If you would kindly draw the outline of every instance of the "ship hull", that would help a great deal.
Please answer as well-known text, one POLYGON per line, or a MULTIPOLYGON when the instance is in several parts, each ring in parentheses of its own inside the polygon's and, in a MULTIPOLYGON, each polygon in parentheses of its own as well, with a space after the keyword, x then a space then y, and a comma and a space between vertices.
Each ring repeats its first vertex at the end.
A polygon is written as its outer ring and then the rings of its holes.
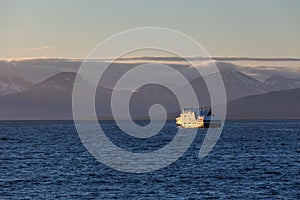
POLYGON ((220 128, 222 125, 221 121, 204 121, 204 128, 220 128))

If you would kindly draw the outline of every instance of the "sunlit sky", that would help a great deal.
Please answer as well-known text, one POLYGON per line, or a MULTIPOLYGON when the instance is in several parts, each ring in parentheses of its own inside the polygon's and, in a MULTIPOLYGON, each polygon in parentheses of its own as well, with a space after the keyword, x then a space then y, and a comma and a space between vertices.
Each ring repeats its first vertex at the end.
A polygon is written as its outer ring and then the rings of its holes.
POLYGON ((99 43, 108 37, 121 31, 133 28, 149 26, 163 27, 177 30, 189 35, 203 45, 212 56, 238 56, 261 57, 300 57, 300 1, 296 0, 256 0, 242 1, 238 0, 216 1, 212 0, 202 1, 156 0, 100 1, 52 0, 54 1, 37 0, 17 1, 0 1, 0 16, 1 32, 0 42, 1 46, 0 53, 0 59, 31 57, 83 58, 99 43))

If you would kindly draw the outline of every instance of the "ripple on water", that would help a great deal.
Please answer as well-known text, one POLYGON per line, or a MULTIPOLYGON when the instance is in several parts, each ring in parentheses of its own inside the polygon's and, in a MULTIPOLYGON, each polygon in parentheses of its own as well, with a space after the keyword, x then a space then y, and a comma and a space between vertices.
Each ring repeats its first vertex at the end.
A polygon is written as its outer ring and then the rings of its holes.
MULTIPOLYGON (((230 121, 226 123, 224 130, 217 144, 207 157, 198 160, 198 154, 205 132, 200 131, 188 151, 172 165, 154 172, 143 174, 134 174, 119 172, 109 168, 95 160, 83 146, 76 132, 74 125, 71 121, 7 122, 0 122, 0 189, 1 199, 52 199, 56 198, 67 199, 159 199, 165 198, 188 199, 200 199, 204 198, 215 199, 223 198, 240 199, 295 199, 299 198, 300 184, 299 155, 300 121, 230 121)), ((128 150, 139 151, 150 151, 160 148, 169 142, 174 136, 175 127, 173 122, 169 122, 162 133, 149 140, 137 140, 120 133, 113 123, 107 122, 105 129, 109 130, 110 138, 116 144, 128 150)))

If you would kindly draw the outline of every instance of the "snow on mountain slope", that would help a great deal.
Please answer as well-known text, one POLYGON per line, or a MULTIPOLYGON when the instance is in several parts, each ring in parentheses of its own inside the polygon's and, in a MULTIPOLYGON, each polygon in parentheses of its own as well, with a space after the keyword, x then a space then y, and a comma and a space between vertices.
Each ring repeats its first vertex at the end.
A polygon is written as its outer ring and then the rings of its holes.
POLYGON ((29 89, 32 85, 32 83, 24 80, 24 79, 17 77, 7 76, 9 77, 1 77, 0 80, 0 94, 1 96, 9 94, 11 94, 23 91, 29 89))
POLYGON ((293 89, 300 88, 300 79, 289 79, 282 76, 273 76, 275 77, 271 77, 265 81, 264 81, 263 85, 264 89, 266 92, 273 91, 277 91, 289 89, 293 89))
POLYGON ((225 71, 221 71, 221 76, 222 76, 227 94, 228 100, 236 99, 239 98, 250 95, 257 94, 261 94, 265 92, 262 86, 261 82, 239 71, 235 70, 229 70, 225 71))
MULTIPOLYGON (((261 82, 237 70, 229 69, 225 70, 221 70, 219 75, 222 77, 226 92, 227 100, 229 101, 240 98, 246 96, 256 94, 260 94, 264 93, 264 90, 261 82)), ((203 78, 198 78, 191 81, 191 85, 195 88, 196 93, 201 94, 199 98, 203 100, 204 104, 207 102, 207 96, 209 99, 209 94, 206 85, 203 78)), ((216 76, 219 74, 211 74, 206 77, 212 80, 218 80, 216 76)), ((181 90, 186 90, 187 88, 185 87, 181 90)))
POLYGON ((76 73, 68 72, 63 72, 55 75, 39 83, 34 85, 32 88, 32 90, 38 90, 52 92, 72 92, 72 90, 74 82, 76 75, 76 73))

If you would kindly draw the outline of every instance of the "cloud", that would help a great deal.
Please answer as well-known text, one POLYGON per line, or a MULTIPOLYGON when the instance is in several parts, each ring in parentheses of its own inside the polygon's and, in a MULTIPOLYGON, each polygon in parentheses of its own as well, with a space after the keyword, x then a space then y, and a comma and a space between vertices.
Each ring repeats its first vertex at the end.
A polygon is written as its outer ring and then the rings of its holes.
POLYGON ((258 58, 254 57, 212 57, 212 59, 219 61, 300 61, 300 58, 272 58, 268 57, 264 58, 262 57, 258 58))
MULTIPOLYGON (((236 56, 224 57, 219 56, 211 57, 198 57, 194 56, 196 57, 188 57, 187 56, 188 60, 201 61, 210 61, 208 60, 222 61, 271 61, 269 62, 276 61, 286 62, 292 61, 299 62, 300 58, 282 57, 281 58, 275 57, 240 57, 236 56)), ((152 61, 155 62, 180 62, 185 62, 185 59, 181 57, 163 56, 134 56, 132 57, 125 57, 117 58, 116 62, 120 62, 121 63, 122 61, 127 62, 133 63, 146 62, 152 61)), ((30 58, 10 59, 13 60, 41 60, 39 59, 48 60, 69 61, 83 61, 84 59, 77 58, 73 59, 65 58, 50 58, 45 57, 41 58, 30 58)), ((42 50, 46 50, 51 48, 53 47, 45 46, 41 46, 43 47, 38 47, 26 48, 29 50, 35 51, 42 50)), ((104 62, 108 60, 112 60, 108 58, 100 58, 98 59, 91 59, 91 61, 104 61, 104 62)))
POLYGON ((41 51, 50 49, 52 47, 46 46, 42 46, 40 47, 35 47, 27 48, 27 50, 34 51, 41 51))
MULTIPOLYGON (((203 61, 209 60, 224 61, 300 61, 300 58, 292 58, 284 57, 280 58, 262 57, 239 57, 235 56, 229 57, 221 57, 215 56, 217 57, 210 57, 212 58, 206 57, 186 57, 190 60, 203 61)), ((140 61, 184 61, 184 58, 178 57, 171 57, 165 56, 167 57, 151 56, 140 56, 136 57, 127 57, 119 58, 118 60, 128 61, 127 60, 135 61, 139 60, 140 61)))
MULTIPOLYGON (((238 59, 247 59, 244 57, 215 57, 214 63, 216 63, 220 70, 237 70, 249 75, 258 80, 263 81, 272 76, 283 76, 287 78, 300 79, 300 63, 295 61, 300 60, 300 58, 248 58, 248 60, 254 60, 253 64, 249 65, 245 63, 234 62, 238 59), (264 61, 275 61, 266 63, 264 61), (264 59, 263 62, 259 62, 263 59, 264 59)), ((62 72, 60 71, 76 72, 82 63, 84 59, 72 59, 50 58, 38 58, 33 59, 18 59, 6 61, 4 60, 0 61, 0 75, 12 74, 12 72, 20 74, 33 82, 42 80, 55 73, 62 72), (14 68, 12 67, 12 63, 17 66, 14 68)), ((126 69, 140 64, 152 62, 156 63, 167 64, 179 70, 182 70, 188 66, 186 62, 182 58, 170 57, 131 57, 129 58, 122 58, 116 62, 111 66, 115 69, 121 68, 126 69)), ((203 66, 207 66, 207 60, 199 60, 199 67, 203 66)), ((106 61, 105 59, 90 60, 99 64, 106 61)))
MULTIPOLYGON (((237 70, 246 74, 262 82, 271 77, 278 76, 280 76, 293 79, 300 79, 300 67, 296 66, 291 67, 281 66, 283 64, 279 61, 277 61, 281 64, 277 65, 268 66, 258 65, 254 66, 240 65, 230 62, 224 62, 218 61, 216 62, 215 62, 219 69, 220 70, 237 70)), ((271 64, 276 64, 276 62, 275 62, 271 64)))
POLYGON ((281 76, 294 79, 300 79, 300 67, 290 67, 270 66, 266 66, 246 67, 242 66, 238 68, 240 69, 239 70, 259 80, 263 81, 270 77, 275 76, 281 76))

